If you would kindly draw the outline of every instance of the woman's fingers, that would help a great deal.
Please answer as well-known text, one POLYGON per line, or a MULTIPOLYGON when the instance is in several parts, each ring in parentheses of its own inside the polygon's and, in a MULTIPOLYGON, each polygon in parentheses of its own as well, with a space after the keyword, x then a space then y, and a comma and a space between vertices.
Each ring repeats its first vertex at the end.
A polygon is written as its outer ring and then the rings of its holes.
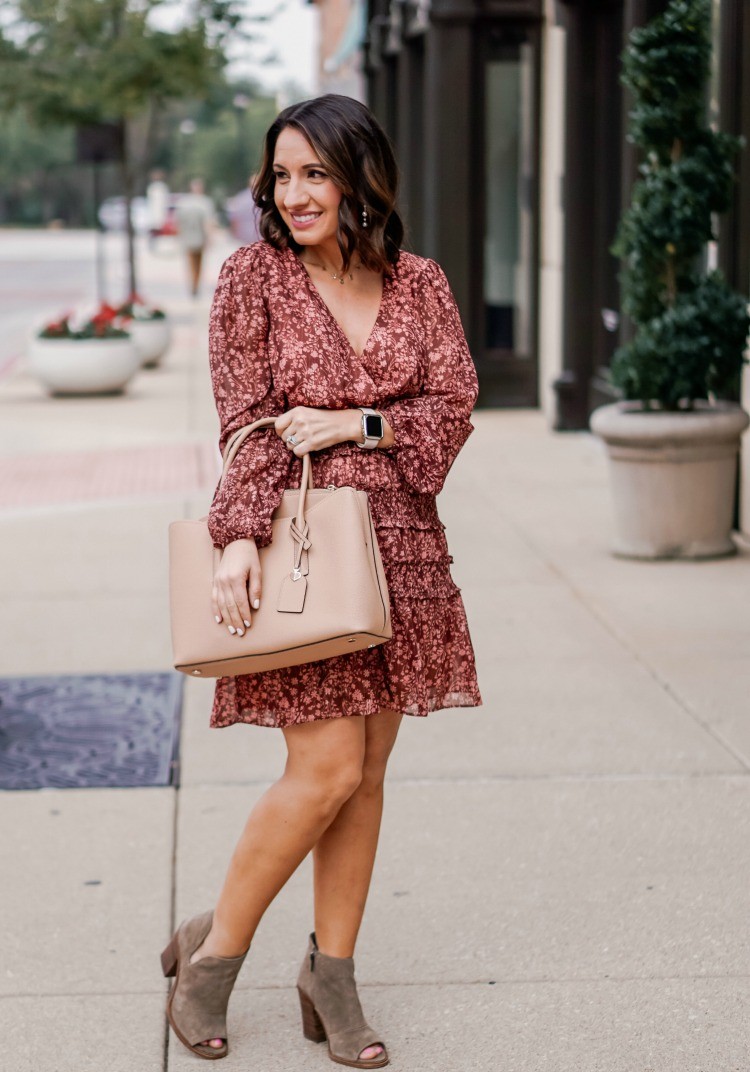
POLYGON ((232 634, 241 637, 252 624, 252 609, 258 609, 261 596, 261 569, 257 548, 253 539, 237 541, 226 548, 214 579, 212 602, 215 620, 232 634))
POLYGON ((253 610, 259 609, 262 591, 262 582, 260 564, 258 559, 251 567, 249 582, 248 586, 250 602, 253 610))
POLYGON ((219 595, 217 587, 215 583, 212 589, 212 608, 215 620, 217 624, 222 624, 222 616, 219 604, 218 597, 219 595))
POLYGON ((257 546, 253 543, 248 552, 247 570, 245 576, 244 594, 248 602, 248 615, 245 620, 245 624, 250 621, 250 611, 259 609, 262 589, 262 578, 260 562, 257 546))
POLYGON ((361 440, 361 411, 353 409, 339 410, 317 409, 309 407, 295 407, 279 417, 276 422, 276 429, 282 439, 298 458, 315 451, 319 451, 340 443, 361 440), (291 435, 293 442, 288 442, 291 435))
POLYGON ((246 582, 244 577, 233 577, 221 580, 218 585, 218 602, 220 615, 224 624, 232 634, 242 636, 248 627, 245 623, 251 621, 249 603, 246 582))
POLYGON ((283 426, 281 430, 277 429, 278 434, 289 450, 294 450, 295 454, 298 445, 302 438, 302 431, 294 424, 290 422, 283 426))
POLYGON ((234 601, 229 594, 221 582, 217 582, 217 603, 219 614, 220 623, 232 634, 236 634, 237 628, 232 616, 232 609, 234 601))
POLYGON ((281 438, 285 440, 287 436, 289 428, 294 418, 294 411, 290 410, 282 414, 277 417, 274 426, 276 432, 281 438))
POLYGON ((232 622, 240 636, 244 635, 245 630, 251 626, 251 613, 248 595, 248 586, 247 575, 239 577, 233 578, 231 588, 231 596, 234 600, 234 611, 236 620, 232 622))
POLYGON ((314 432, 311 416, 317 412, 307 407, 295 407, 275 419, 275 430, 285 444, 298 458, 315 449, 313 438, 314 432))

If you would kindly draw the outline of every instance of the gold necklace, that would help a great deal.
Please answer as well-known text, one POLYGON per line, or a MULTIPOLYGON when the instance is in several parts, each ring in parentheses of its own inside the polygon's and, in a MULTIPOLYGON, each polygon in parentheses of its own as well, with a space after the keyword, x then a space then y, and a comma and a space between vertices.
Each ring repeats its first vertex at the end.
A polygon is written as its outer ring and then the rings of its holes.
MULTIPOLYGON (((312 266, 319 267, 328 273, 331 277, 342 285, 344 284, 346 276, 352 281, 354 277, 351 271, 340 275, 335 272, 333 272, 320 262, 315 262, 307 261, 306 263, 312 266)), ((361 264, 353 266, 355 270, 361 269, 361 264)))

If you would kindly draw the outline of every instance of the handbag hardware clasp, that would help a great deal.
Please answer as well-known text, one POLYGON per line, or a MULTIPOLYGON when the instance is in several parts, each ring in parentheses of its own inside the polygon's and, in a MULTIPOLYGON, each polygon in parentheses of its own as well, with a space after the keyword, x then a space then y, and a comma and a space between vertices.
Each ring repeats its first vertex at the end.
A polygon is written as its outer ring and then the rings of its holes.
POLYGON ((309 527, 308 523, 304 521, 304 527, 300 528, 297 523, 297 518, 293 517, 290 522, 290 533, 293 543, 293 559, 292 570, 290 574, 292 581, 297 581, 308 572, 306 553, 311 546, 308 537, 309 527))

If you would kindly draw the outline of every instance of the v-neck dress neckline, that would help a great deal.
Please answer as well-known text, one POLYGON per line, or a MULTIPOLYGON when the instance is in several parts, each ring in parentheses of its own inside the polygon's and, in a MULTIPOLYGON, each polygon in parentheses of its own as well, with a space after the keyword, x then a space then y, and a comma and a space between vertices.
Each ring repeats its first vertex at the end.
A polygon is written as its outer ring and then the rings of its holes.
POLYGON ((309 291, 325 312, 350 352, 359 361, 363 360, 374 340, 383 316, 390 284, 388 276, 384 273, 382 283, 382 290, 377 315, 361 352, 357 352, 337 319, 327 304, 302 261, 290 248, 286 246, 286 251, 294 261, 298 269, 306 279, 309 291))

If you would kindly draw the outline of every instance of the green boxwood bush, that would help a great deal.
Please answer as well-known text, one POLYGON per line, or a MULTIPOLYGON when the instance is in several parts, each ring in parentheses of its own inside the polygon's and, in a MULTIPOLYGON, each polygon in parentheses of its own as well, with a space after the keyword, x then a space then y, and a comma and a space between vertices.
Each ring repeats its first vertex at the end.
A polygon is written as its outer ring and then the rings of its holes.
POLYGON ((643 151, 644 159, 629 208, 624 213, 613 250, 624 262, 621 277, 624 309, 636 327, 634 339, 615 353, 610 376, 627 400, 639 400, 646 409, 691 409, 694 401, 738 392, 750 321, 747 299, 731 289, 718 271, 705 271, 706 245, 713 236, 713 217, 729 208, 735 176, 734 164, 742 139, 710 129, 706 120, 706 98, 711 62, 711 0, 673 0, 663 14, 632 33, 623 58, 623 81, 634 97, 629 138, 643 151))

